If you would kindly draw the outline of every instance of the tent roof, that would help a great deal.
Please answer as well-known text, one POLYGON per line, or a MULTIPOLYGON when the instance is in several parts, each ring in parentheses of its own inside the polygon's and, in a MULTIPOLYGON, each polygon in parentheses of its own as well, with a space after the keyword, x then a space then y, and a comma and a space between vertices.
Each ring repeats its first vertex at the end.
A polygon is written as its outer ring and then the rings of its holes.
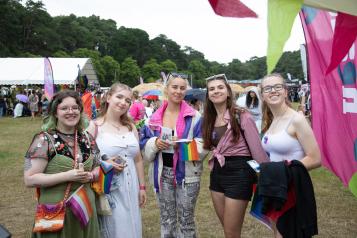
MULTIPOLYGON (((16 85, 39 84, 44 84, 44 58, 0 58, 0 85, 16 85)), ((74 84, 78 74, 78 64, 81 70, 81 74, 88 77, 89 82, 98 82, 97 77, 90 58, 49 58, 52 66, 54 79, 54 84, 74 84)))

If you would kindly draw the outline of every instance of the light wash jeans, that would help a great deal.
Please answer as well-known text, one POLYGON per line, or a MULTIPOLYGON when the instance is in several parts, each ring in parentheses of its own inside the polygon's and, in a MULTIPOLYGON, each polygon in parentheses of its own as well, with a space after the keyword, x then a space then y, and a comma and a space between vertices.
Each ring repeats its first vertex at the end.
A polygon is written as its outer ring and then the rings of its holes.
POLYGON ((157 198, 160 209, 161 233, 161 238, 197 238, 194 217, 194 211, 200 187, 200 182, 190 183, 184 183, 181 185, 174 185, 174 174, 172 168, 163 166, 162 175, 162 188, 161 192, 157 194, 157 198), (177 228, 177 221, 178 223, 178 231, 177 228))

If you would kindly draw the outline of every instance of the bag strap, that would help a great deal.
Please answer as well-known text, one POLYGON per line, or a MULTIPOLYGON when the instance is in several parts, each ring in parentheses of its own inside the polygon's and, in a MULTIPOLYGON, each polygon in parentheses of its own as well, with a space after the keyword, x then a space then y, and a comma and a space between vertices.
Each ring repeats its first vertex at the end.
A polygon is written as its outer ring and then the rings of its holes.
MULTIPOLYGON (((77 156, 78 138, 78 134, 77 130, 75 130, 74 147, 73 153, 74 159, 73 163, 73 167, 74 169, 76 165, 78 160, 77 156)), ((69 182, 66 187, 66 188, 63 200, 62 201, 64 204, 64 201, 68 198, 70 190, 72 183, 73 182, 69 182)), ((38 187, 36 187, 36 199, 39 204, 40 191, 40 188, 38 187)), ((54 144, 51 138, 47 132, 45 132, 46 135, 51 142, 51 144, 53 145, 55 152, 56 150, 56 148, 54 146, 54 144)), ((57 151, 56 154, 57 156, 57 151)))

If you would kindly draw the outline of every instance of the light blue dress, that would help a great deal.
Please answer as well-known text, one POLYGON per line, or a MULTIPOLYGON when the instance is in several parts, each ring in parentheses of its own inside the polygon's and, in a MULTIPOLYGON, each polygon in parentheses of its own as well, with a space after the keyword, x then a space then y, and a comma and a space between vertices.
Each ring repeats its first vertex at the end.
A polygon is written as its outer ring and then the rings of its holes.
POLYGON ((96 141, 102 155, 105 154, 109 157, 112 157, 118 155, 126 160, 127 165, 121 173, 114 175, 111 188, 111 192, 107 195, 112 211, 112 215, 108 216, 99 216, 99 221, 101 236, 105 238, 123 237, 130 238, 142 238, 142 229, 141 214, 139 204, 139 183, 134 160, 135 157, 139 151, 139 144, 133 132, 121 134, 116 133, 102 132, 99 126, 96 141))

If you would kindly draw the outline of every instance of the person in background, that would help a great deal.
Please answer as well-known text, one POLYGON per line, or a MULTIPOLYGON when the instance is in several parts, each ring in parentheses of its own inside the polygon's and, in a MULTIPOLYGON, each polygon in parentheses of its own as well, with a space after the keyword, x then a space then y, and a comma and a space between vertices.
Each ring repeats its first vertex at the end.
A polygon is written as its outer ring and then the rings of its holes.
POLYGON ((153 112, 153 110, 150 106, 147 100, 145 99, 143 99, 142 102, 145 108, 145 119, 149 119, 151 116, 153 112))
POLYGON ((36 93, 32 90, 30 90, 30 94, 28 99, 29 101, 29 108, 31 112, 31 118, 34 119, 36 114, 38 111, 38 105, 39 99, 36 93))
POLYGON ((42 103, 42 116, 44 117, 48 115, 48 108, 49 102, 46 96, 43 94, 41 99, 42 103))
MULTIPOLYGON (((300 161, 307 170, 310 170, 319 167, 321 163, 321 157, 318 145, 312 130, 308 122, 305 118, 303 114, 297 112, 290 107, 287 98, 287 89, 284 78, 279 74, 272 74, 264 77, 260 85, 261 89, 263 104, 263 114, 262 133, 264 133, 262 140, 262 145, 264 149, 269 155, 271 162, 278 162, 287 160, 291 161, 296 160, 300 161)), ((275 237, 282 237, 280 233, 275 229, 275 237)))
POLYGON ((89 223, 83 228, 68 206, 66 206, 64 227, 61 231, 53 233, 33 233, 33 237, 62 237, 95 238, 99 237, 99 228, 96 211, 95 200, 95 195, 90 185, 96 178, 92 172, 99 164, 99 151, 94 140, 89 134, 84 131, 86 124, 83 114, 83 108, 81 100, 79 96, 75 91, 65 90, 54 95, 49 107, 49 116, 44 119, 44 123, 42 127, 43 131, 35 135, 30 146, 27 151, 25 157, 24 182, 27 187, 36 187, 40 190, 38 201, 42 203, 54 204, 59 202, 63 199, 68 183, 71 183, 69 196, 83 184, 90 204, 93 210, 92 215, 89 219, 89 223), (78 150, 77 157, 77 164, 73 165, 75 156, 74 149, 78 150))
POLYGON ((14 118, 21 117, 23 116, 24 108, 24 106, 22 102, 18 101, 16 105, 15 104, 14 112, 14 116, 13 116, 14 118))
POLYGON ((268 158, 260 143, 260 138, 255 124, 249 112, 243 110, 240 115, 236 115, 236 108, 232 91, 223 74, 207 78, 207 89, 202 128, 203 134, 204 148, 213 152, 213 156, 209 161, 209 166, 211 170, 210 177, 210 186, 211 196, 215 210, 224 230, 224 234, 226 238, 237 238, 241 237, 241 231, 247 206, 252 196, 253 189, 253 185, 256 181, 256 173, 246 162, 255 159, 258 163, 267 162, 268 158))
POLYGON ((187 77, 184 75, 174 73, 169 75, 164 91, 167 98, 151 117, 148 124, 141 129, 140 143, 144 159, 150 162, 149 175, 150 180, 154 187, 156 194, 160 210, 161 238, 171 237, 190 238, 197 237, 194 214, 197 200, 200 188, 200 178, 202 173, 203 165, 202 161, 207 152, 202 149, 201 128, 201 115, 187 104, 184 99, 188 84, 187 77), (185 155, 178 150, 179 145, 171 141, 177 139, 188 139, 196 141, 189 144, 192 146, 196 143, 197 154, 194 161, 185 159, 185 155), (164 137, 171 137, 171 140, 165 140, 164 137))
POLYGON ((144 119, 145 113, 145 108, 141 100, 141 96, 138 91, 133 91, 132 95, 134 100, 131 106, 130 107, 129 112, 135 123, 139 122, 140 120, 144 119))
POLYGON ((259 92, 257 87, 253 87, 252 89, 247 92, 246 98, 245 105, 247 109, 251 114, 256 125, 258 129, 259 134, 261 130, 262 114, 262 108, 261 101, 259 97, 259 92))
POLYGON ((6 107, 6 102, 3 96, 1 94, 0 96, 0 118, 6 115, 7 105, 6 107))
POLYGON ((131 90, 127 85, 116 83, 111 86, 109 90, 102 99, 101 108, 101 116, 95 121, 91 121, 90 125, 87 130, 95 137, 103 159, 107 158, 116 171, 112 181, 110 193, 106 195, 112 210, 112 215, 108 216, 104 215, 99 217, 100 231, 103 238, 121 237, 132 238, 142 238, 142 225, 140 207, 144 206, 146 202, 146 188, 145 184, 143 163, 139 147, 138 134, 136 129, 134 123, 127 113, 131 103, 132 94, 131 90))

